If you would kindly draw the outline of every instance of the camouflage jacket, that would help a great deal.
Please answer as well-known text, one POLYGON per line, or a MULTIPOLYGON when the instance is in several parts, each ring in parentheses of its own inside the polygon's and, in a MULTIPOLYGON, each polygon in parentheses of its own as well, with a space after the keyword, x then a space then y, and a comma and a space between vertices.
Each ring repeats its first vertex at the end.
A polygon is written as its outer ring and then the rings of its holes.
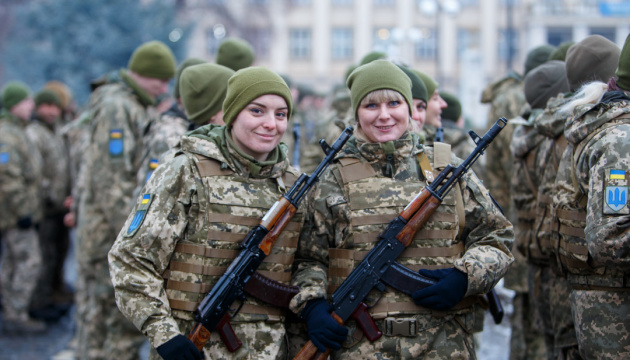
POLYGON ((70 194, 70 185, 68 155, 63 139, 56 133, 54 127, 41 120, 35 119, 26 127, 26 134, 39 151, 43 162, 43 166, 42 195, 45 215, 52 215, 66 212, 64 205, 65 198, 70 194))
MULTIPOLYGON (((426 185, 424 176, 419 174, 418 155, 425 156, 433 163, 433 148, 421 146, 415 133, 387 144, 393 144, 393 157, 386 155, 380 143, 364 143, 351 138, 334 163, 322 176, 317 186, 311 193, 307 217, 301 237, 296 261, 298 265, 292 282, 303 289, 291 302, 291 309, 299 313, 306 301, 327 296, 338 284, 340 272, 347 275, 358 262, 359 255, 349 262, 338 255, 352 252, 365 253, 375 245, 378 235, 386 226, 413 198, 426 185)), ((459 182, 465 219, 460 219, 456 210, 456 190, 451 191, 427 225, 417 233, 411 245, 397 260, 411 269, 455 267, 468 275, 468 296, 488 292, 505 273, 513 260, 510 250, 513 240, 512 226, 490 199, 487 191, 474 173, 470 172, 459 182), (464 229, 460 228, 461 220, 465 220, 464 229)), ((411 298, 393 289, 385 293, 379 304, 410 302, 411 298)), ((416 312, 408 310, 386 312, 390 314, 416 312)), ((451 162, 456 164, 462 161, 452 156, 451 162)), ((371 299, 379 298, 374 290, 371 299)), ((379 312, 375 306, 370 312, 379 312)))
MULTIPOLYGON (((79 177, 82 192, 79 210, 79 227, 85 226, 82 221, 90 221, 82 216, 82 208, 89 207, 92 212, 100 213, 112 232, 118 232, 124 223, 129 209, 133 192, 137 185, 137 176, 141 163, 144 149, 143 138, 148 125, 157 115, 152 99, 125 73, 121 72, 123 81, 104 85, 97 88, 90 97, 89 108, 91 115, 88 145, 84 155, 79 177)), ((114 239, 107 243, 99 244, 90 244, 83 255, 93 259, 102 259, 106 257, 114 239)))
POLYGON ((137 179, 139 184, 134 192, 134 200, 140 192, 145 183, 162 160, 162 155, 179 143, 181 136, 187 132, 190 124, 185 114, 174 105, 175 108, 161 114, 157 121, 153 122, 149 125, 149 129, 143 140, 145 145, 142 163, 139 170, 137 179))
MULTIPOLYGON (((290 184, 289 179, 297 180, 298 174, 289 164, 284 153, 284 145, 279 146, 267 162, 260 163, 244 157, 230 144, 222 126, 206 125, 182 137, 181 146, 174 157, 157 168, 143 190, 109 254, 110 270, 118 306, 125 316, 148 337, 153 346, 157 347, 179 334, 183 334, 193 326, 193 311, 229 265, 239 250, 239 244, 273 204, 284 194, 290 184)), ((286 283, 290 281, 291 268, 303 215, 300 209, 259 269, 265 275, 286 283)), ((266 307, 262 301, 247 297, 242 310, 231 320, 235 322, 274 321, 274 309, 261 313, 255 310, 266 307)), ((280 319, 276 312, 275 321, 280 319)))
MULTIPOLYGON (((513 132, 515 127, 508 123, 487 150, 486 157, 492 161, 486 161, 486 170, 482 178, 487 188, 511 220, 515 221, 515 215, 511 205, 510 192, 510 183, 513 160, 509 148, 513 132)), ((490 103, 491 107, 488 115, 488 129, 501 117, 512 119, 519 116, 526 102, 523 90, 523 84, 518 76, 509 76, 485 87, 482 96, 481 103, 490 103)))
POLYGON ((63 126, 59 131, 68 152, 68 158, 70 179, 71 193, 74 200, 70 211, 76 211, 80 200, 81 189, 78 185, 82 183, 79 179, 80 170, 83 163, 82 158, 88 146, 91 115, 90 111, 82 111, 80 115, 71 122, 63 126))
POLYGON ((42 177, 42 161, 39 153, 27 137, 25 130, 25 123, 4 110, 0 114, 0 230, 15 228, 18 220, 30 216, 34 222, 40 221, 42 215, 41 210, 41 200, 40 193, 42 177))
POLYGON ((590 104, 577 107, 567 121, 564 133, 569 144, 564 154, 559 167, 556 182, 557 189, 553 199, 554 210, 559 222, 559 239, 558 254, 563 265, 569 272, 569 281, 575 286, 591 288, 610 287, 614 288, 629 287, 628 276, 630 265, 627 250, 630 246, 630 229, 627 225, 630 220, 630 205, 628 193, 630 154, 630 142, 627 137, 630 132, 630 98, 626 100, 604 102, 594 105, 590 104))

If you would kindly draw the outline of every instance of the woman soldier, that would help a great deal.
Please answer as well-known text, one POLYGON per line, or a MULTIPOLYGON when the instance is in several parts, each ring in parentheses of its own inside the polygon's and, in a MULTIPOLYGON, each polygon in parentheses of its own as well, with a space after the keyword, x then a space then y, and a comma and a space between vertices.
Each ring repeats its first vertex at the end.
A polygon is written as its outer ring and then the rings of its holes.
POLYGON ((293 283, 303 290, 291 300, 291 309, 306 321, 310 338, 321 351, 326 347, 340 349, 332 353, 333 359, 411 359, 428 358, 475 359, 471 330, 479 295, 489 292, 505 273, 513 258, 509 249, 513 241, 513 227, 500 212, 475 174, 469 173, 460 180, 410 245, 397 260, 400 264, 438 280, 438 284, 413 292, 412 298, 390 287, 383 294, 373 290, 366 300, 371 314, 384 335, 372 343, 364 337, 353 319, 347 322, 348 335, 329 315, 331 309, 326 299, 340 284, 378 240, 378 235, 427 184, 427 177, 450 161, 455 165, 462 162, 446 151, 446 161, 439 159, 433 148, 423 147, 415 133, 409 131, 412 101, 411 82, 404 72, 386 60, 378 60, 356 69, 348 79, 356 125, 355 137, 351 138, 313 191, 299 246, 293 283))
MULTIPOLYGON (((285 154, 286 148, 281 142, 293 105, 289 88, 278 75, 265 68, 253 67, 240 70, 229 79, 227 92, 223 107, 225 126, 210 125, 204 126, 182 137, 181 146, 175 157, 157 168, 147 183, 109 255, 111 272, 119 308, 149 339, 152 346, 151 359, 191 359, 273 359, 283 357, 286 349, 282 310, 249 297, 231 323, 235 333, 243 344, 236 352, 230 353, 217 334, 213 333, 201 354, 186 336, 194 324, 193 313, 199 303, 224 272, 238 252, 239 244, 273 204, 280 198, 298 177, 298 172, 290 166, 285 154)), ((286 283, 290 281, 292 263, 303 216, 299 211, 277 241, 271 253, 258 269, 268 277, 286 283)))

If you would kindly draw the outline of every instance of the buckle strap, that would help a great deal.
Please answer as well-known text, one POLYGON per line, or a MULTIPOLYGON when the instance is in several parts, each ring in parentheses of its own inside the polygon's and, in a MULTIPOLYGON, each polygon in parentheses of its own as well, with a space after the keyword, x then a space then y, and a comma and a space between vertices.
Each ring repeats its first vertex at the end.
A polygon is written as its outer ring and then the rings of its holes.
POLYGON ((577 221, 584 222, 586 222, 586 212, 574 210, 558 209, 556 209, 555 212, 556 216, 561 219, 577 221))
POLYGON ((581 239, 585 239, 585 232, 584 228, 574 227, 563 224, 560 224, 558 232, 561 234, 579 238, 581 239))

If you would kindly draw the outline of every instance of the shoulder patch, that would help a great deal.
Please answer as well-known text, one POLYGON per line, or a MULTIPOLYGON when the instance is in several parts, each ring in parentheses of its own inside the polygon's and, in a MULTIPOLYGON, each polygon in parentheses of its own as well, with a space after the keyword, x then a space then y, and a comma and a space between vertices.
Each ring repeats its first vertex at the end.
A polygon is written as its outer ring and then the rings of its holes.
POLYGON ((629 197, 629 192, 628 181, 630 178, 628 170, 616 169, 606 169, 604 184, 604 198, 603 213, 613 215, 626 215, 630 214, 630 207, 628 203, 629 197))
POLYGON ((3 164, 7 164, 10 160, 10 156, 9 152, 0 152, 0 164, 5 165, 3 164))
POLYGON ((136 212, 126 232, 125 237, 132 237, 139 228, 143 222, 154 197, 152 194, 143 194, 140 199, 140 203, 137 208, 136 212))
POLYGON ((110 131, 109 140, 109 152, 110 156, 115 157, 122 156, 124 148, 124 134, 122 129, 114 129, 110 131))
POLYGON ((156 159, 152 158, 149 163, 149 167, 146 178, 145 179, 145 183, 148 182, 148 181, 152 175, 155 169, 158 167, 159 163, 158 159, 156 159))

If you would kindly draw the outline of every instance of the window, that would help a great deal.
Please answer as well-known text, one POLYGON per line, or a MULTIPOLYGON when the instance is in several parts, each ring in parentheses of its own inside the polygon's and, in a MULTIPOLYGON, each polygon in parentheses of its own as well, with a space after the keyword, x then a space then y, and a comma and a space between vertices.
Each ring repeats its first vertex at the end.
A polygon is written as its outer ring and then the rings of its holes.
POLYGON ((395 0, 373 0, 373 4, 376 6, 394 6, 395 4, 395 0))
POLYGON ((458 57, 461 57, 464 52, 468 49, 480 48, 480 34, 478 30, 464 29, 458 29, 457 42, 457 51, 458 57))
POLYGON ((310 29, 290 29, 290 55, 292 59, 306 59, 310 57, 311 53, 311 33, 310 29))
POLYGON ((550 27, 547 31, 547 43, 551 45, 556 46, 564 42, 573 41, 573 35, 572 28, 566 27, 550 27))
POLYGON ((332 0, 331 2, 333 6, 350 6, 353 4, 353 0, 332 0))
POLYGON ((244 38, 251 44, 253 48, 257 58, 265 59, 269 57, 270 41, 270 30, 265 28, 245 28, 244 31, 244 38))
POLYGON ((253 5, 263 6, 268 4, 268 0, 249 0, 249 3, 253 5))
POLYGON ((426 29, 422 29, 422 37, 415 44, 415 55, 417 59, 435 59, 437 55, 437 34, 435 29, 424 28, 426 29))
POLYGON ((593 35, 600 35, 604 37, 613 42, 615 42, 616 36, 616 32, 615 28, 601 27, 591 27, 590 30, 590 34, 593 35))
POLYGON ((333 59, 338 60, 344 59, 348 59, 352 58, 353 54, 353 33, 352 29, 348 28, 332 28, 331 38, 332 49, 331 54, 333 59))
POLYGON ((225 5, 225 0, 207 0, 207 4, 210 6, 216 6, 225 5))
POLYGON ((311 0, 291 0, 291 5, 298 6, 306 6, 311 4, 311 0))
POLYGON ((500 29, 499 34, 498 55, 500 60, 508 60, 514 58, 518 51, 518 33, 513 29, 500 29))
POLYGON ((393 41, 391 38, 391 28, 381 27, 383 28, 375 28, 373 35, 373 46, 372 50, 375 51, 383 52, 387 53, 389 47, 393 41))

